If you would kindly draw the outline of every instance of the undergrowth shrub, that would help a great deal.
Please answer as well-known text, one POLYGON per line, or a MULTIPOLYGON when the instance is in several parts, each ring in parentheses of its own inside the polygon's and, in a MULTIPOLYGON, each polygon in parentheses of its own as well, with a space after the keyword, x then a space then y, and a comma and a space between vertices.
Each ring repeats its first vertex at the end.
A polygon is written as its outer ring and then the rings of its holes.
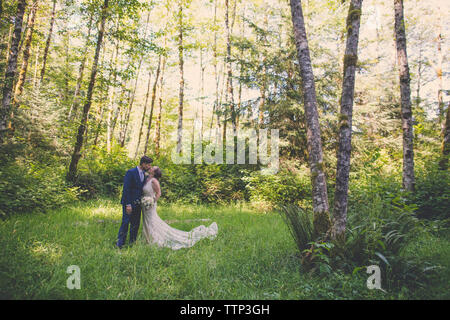
POLYGON ((39 164, 23 159, 19 161, 11 161, 7 163, 3 163, 0 169, 0 216, 4 217, 15 214, 37 210, 42 211, 46 211, 77 200, 81 193, 80 187, 70 187, 66 182, 63 176, 64 168, 39 164))

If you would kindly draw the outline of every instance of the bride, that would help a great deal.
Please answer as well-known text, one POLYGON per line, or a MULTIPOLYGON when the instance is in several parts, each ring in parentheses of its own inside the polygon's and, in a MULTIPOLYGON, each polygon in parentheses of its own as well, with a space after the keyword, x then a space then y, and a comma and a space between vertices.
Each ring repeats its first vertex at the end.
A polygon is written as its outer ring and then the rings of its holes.
POLYGON ((142 200, 141 200, 143 216, 143 232, 146 242, 150 244, 154 243, 161 247, 168 247, 174 250, 191 247, 198 241, 206 237, 212 240, 216 237, 219 229, 215 221, 208 227, 201 225, 188 232, 176 229, 169 225, 159 217, 156 211, 158 199, 161 195, 159 180, 162 174, 159 167, 153 166, 149 171, 149 176, 144 183, 142 200))

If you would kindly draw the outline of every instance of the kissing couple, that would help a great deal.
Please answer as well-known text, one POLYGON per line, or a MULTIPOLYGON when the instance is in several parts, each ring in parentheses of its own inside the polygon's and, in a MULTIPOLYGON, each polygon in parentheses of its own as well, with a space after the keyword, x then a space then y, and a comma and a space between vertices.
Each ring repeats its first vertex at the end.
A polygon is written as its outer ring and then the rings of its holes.
POLYGON ((133 244, 137 238, 142 212, 143 228, 142 233, 147 244, 155 244, 160 247, 167 247, 174 250, 191 247, 198 241, 206 237, 212 240, 217 236, 218 227, 215 221, 208 228, 203 225, 196 227, 190 231, 184 231, 172 227, 159 217, 156 210, 158 200, 161 195, 161 191, 160 180, 162 176, 162 172, 160 168, 156 166, 152 166, 153 160, 147 156, 143 156, 140 160, 140 164, 126 172, 124 179, 121 203, 123 207, 122 222, 119 231, 116 246, 121 249, 126 241, 128 230, 130 228, 129 245, 133 244))

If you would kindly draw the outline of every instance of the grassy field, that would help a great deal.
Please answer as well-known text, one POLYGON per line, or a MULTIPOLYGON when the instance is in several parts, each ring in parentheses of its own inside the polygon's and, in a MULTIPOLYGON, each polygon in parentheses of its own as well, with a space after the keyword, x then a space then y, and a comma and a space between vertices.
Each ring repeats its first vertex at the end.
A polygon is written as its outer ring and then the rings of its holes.
MULTIPOLYGON (((171 205, 159 207, 159 215, 177 228, 187 230, 200 224, 208 224, 215 220, 220 228, 216 240, 203 239, 192 248, 175 251, 144 245, 139 231, 139 240, 136 245, 119 250, 113 247, 121 221, 121 206, 108 198, 75 204, 69 207, 46 213, 19 214, 0 222, 0 298, 5 299, 265 299, 387 299, 410 298, 448 298, 449 284, 441 281, 433 283, 422 291, 413 293, 386 293, 376 290, 368 290, 366 286, 367 276, 363 271, 354 275, 333 273, 323 278, 309 274, 301 268, 295 245, 280 216, 276 213, 259 213, 249 209, 230 206, 224 207, 171 205), (78 265, 81 271, 81 290, 70 290, 66 287, 67 269, 71 265, 78 265), (194 220, 206 218, 212 219, 205 222, 194 220)), ((449 279, 450 243, 448 239, 441 239, 429 236, 412 244, 411 251, 417 254, 428 255, 430 260, 444 265, 445 279, 449 279), (433 249, 427 250, 430 245, 433 249)))

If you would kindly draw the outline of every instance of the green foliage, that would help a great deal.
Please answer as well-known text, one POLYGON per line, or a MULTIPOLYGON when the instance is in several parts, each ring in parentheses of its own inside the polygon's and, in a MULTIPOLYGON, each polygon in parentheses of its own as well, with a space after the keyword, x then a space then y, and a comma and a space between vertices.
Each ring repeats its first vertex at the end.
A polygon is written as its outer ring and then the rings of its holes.
POLYGON ((416 173, 416 191, 412 194, 408 195, 409 200, 418 206, 417 213, 419 218, 434 219, 446 219, 450 218, 450 210, 449 206, 450 200, 450 170, 438 170, 437 160, 434 162, 427 163, 423 169, 416 173))
POLYGON ((16 161, 10 161, 0 167, 0 216, 3 218, 10 215, 33 211, 46 211, 53 208, 65 205, 78 199, 82 191, 77 187, 71 187, 67 185, 63 177, 64 168, 53 165, 51 166, 38 163, 24 159, 16 161))
MULTIPOLYGON (((334 267, 329 252, 334 250, 329 243, 315 242, 313 251, 315 260, 323 266, 309 275, 301 265, 294 242, 289 241, 289 234, 280 216, 273 212, 263 215, 255 211, 232 206, 190 205, 160 205, 158 212, 162 219, 179 221, 171 225, 184 230, 189 230, 200 222, 186 222, 187 219, 210 218, 219 224, 219 235, 214 241, 204 239, 190 249, 173 250, 148 246, 140 238, 134 246, 118 251, 113 246, 121 217, 121 207, 114 199, 99 199, 79 203, 54 210, 49 214, 17 215, 0 222, 0 245, 2 249, 0 256, 0 298, 5 299, 186 299, 190 300, 221 299, 282 299, 286 300, 329 299, 448 299, 449 273, 444 271, 436 283, 427 283, 423 290, 402 289, 385 293, 378 290, 368 290, 366 286, 367 274, 363 272, 346 273, 329 270, 326 266, 334 267), (80 266, 82 279, 81 290, 69 290, 65 287, 68 275, 66 271, 68 266, 74 264, 80 266)), ((409 249, 415 254, 435 264, 439 261, 448 269, 450 265, 449 241, 432 235, 412 241, 409 249)))
POLYGON ((249 193, 251 202, 265 207, 271 209, 278 205, 291 204, 296 204, 306 208, 311 208, 310 198, 311 196, 311 182, 308 173, 308 169, 304 168, 298 171, 294 169, 285 169, 281 168, 277 174, 273 175, 263 175, 258 171, 252 172, 247 176, 242 179, 247 183, 246 188, 249 193))
POLYGON ((283 219, 296 243, 298 250, 303 253, 306 249, 313 239, 313 228, 312 213, 309 212, 297 206, 290 204, 282 205, 277 210, 280 214, 283 219))
POLYGON ((109 154, 105 149, 99 148, 94 148, 90 150, 80 162, 78 174, 76 178, 75 185, 87 191, 84 195, 86 198, 90 198, 101 195, 115 196, 118 197, 122 191, 123 182, 123 178, 127 170, 130 169, 139 164, 139 160, 135 161, 127 156, 124 150, 117 147, 109 154))
POLYGON ((310 267, 310 273, 316 273, 320 276, 324 276, 332 274, 333 270, 330 264, 330 251, 334 248, 334 244, 330 242, 320 241, 309 242, 310 248, 306 249, 302 251, 305 257, 303 260, 309 269, 310 267))
POLYGON ((197 203, 201 202, 208 203, 228 203, 234 201, 238 201, 249 200, 243 179, 246 173, 245 167, 237 165, 215 164, 189 164, 179 165, 175 164, 169 159, 162 157, 154 161, 156 165, 160 164, 163 172, 161 182, 163 194, 162 196, 165 201, 174 202, 180 201, 191 203, 197 203))

